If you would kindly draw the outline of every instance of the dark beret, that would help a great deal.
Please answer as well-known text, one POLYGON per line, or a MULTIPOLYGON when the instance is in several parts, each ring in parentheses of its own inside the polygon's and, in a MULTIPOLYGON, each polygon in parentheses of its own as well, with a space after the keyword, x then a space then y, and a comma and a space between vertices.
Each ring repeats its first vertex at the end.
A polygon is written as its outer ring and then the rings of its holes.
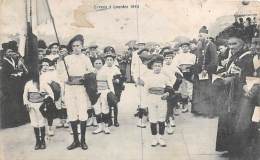
POLYGON ((142 50, 138 51, 138 53, 136 54, 140 55, 143 54, 141 53, 145 51, 149 52, 149 49, 147 48, 143 48, 142 50))
POLYGON ((18 50, 18 46, 16 41, 10 41, 7 43, 3 43, 2 46, 3 50, 5 51, 9 49, 13 50, 15 52, 19 51, 18 50))
POLYGON ((87 48, 91 49, 95 49, 98 48, 98 45, 94 44, 92 45, 91 45, 87 48))
POLYGON ((113 59, 117 57, 116 56, 115 54, 104 54, 104 57, 105 59, 109 57, 112 57, 113 59))
POLYGON ((84 40, 83 35, 79 34, 75 36, 69 41, 68 46, 68 50, 71 51, 72 51, 72 43, 76 41, 80 41, 83 45, 84 44, 84 40))
POLYGON ((49 64, 49 66, 53 66, 54 64, 54 62, 47 58, 43 58, 40 62, 40 64, 44 63, 45 62, 49 64))
POLYGON ((204 33, 208 34, 208 30, 206 26, 202 26, 199 31, 199 33, 204 33))
POLYGON ((115 53, 115 49, 113 47, 109 46, 108 46, 104 48, 104 53, 109 52, 115 53))
POLYGON ((50 44, 48 48, 49 49, 50 49, 54 46, 57 45, 59 48, 59 44, 57 42, 53 42, 55 43, 50 44))
POLYGON ((60 48, 64 48, 67 49, 67 46, 65 45, 60 45, 60 48))
POLYGON ((158 54, 154 54, 151 59, 147 64, 147 67, 150 69, 152 69, 152 65, 155 63, 163 63, 164 59, 164 57, 158 54))
POLYGON ((166 47, 162 48, 159 54, 165 57, 167 55, 169 55, 173 54, 173 49, 172 51, 171 47, 166 47))
POLYGON ((38 48, 46 49, 47 47, 46 43, 44 42, 46 41, 40 40, 38 42, 38 48))

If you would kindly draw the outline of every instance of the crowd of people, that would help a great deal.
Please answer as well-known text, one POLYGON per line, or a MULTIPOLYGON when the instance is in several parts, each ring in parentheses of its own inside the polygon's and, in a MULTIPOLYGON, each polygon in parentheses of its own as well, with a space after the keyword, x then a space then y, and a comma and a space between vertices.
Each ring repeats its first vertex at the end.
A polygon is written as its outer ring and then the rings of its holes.
POLYGON ((255 27, 256 34, 252 34, 246 31, 242 33, 239 23, 234 23, 236 30, 230 30, 224 39, 221 35, 216 38, 209 37, 207 26, 200 27, 198 40, 183 39, 171 45, 162 46, 158 44, 138 43, 130 43, 125 54, 117 54, 112 46, 105 47, 101 53, 98 49, 98 45, 91 45, 84 49, 84 39, 82 35, 77 35, 71 39, 67 45, 61 45, 57 43, 51 43, 48 48, 43 40, 38 40, 38 50, 39 74, 31 74, 19 53, 16 41, 11 41, 2 45, 3 58, 2 63, 2 92, 5 98, 2 103, 1 114, 3 128, 18 126, 28 122, 28 112, 34 130, 36 141, 35 150, 46 148, 45 137, 45 132, 50 136, 54 136, 54 127, 61 128, 70 128, 73 136, 73 143, 66 148, 70 150, 80 147, 84 150, 88 149, 85 138, 86 126, 95 126, 96 130, 92 134, 110 134, 112 126, 119 127, 118 114, 119 114, 118 105, 122 92, 127 92, 123 84, 132 81, 137 89, 137 95, 141 98, 135 115, 137 119, 137 127, 146 128, 147 124, 145 119, 149 120, 152 138, 151 146, 155 147, 159 145, 163 147, 167 145, 164 136, 166 130, 168 134, 173 134, 173 129, 176 125, 174 119, 180 113, 190 112, 197 116, 202 116, 210 118, 219 117, 217 134, 216 151, 228 151, 230 157, 243 157, 248 153, 259 131, 259 122, 260 116, 254 111, 256 106, 260 106, 259 101, 260 92, 259 88, 260 62, 260 40, 257 27, 255 27), (53 125, 53 119, 59 119, 59 124, 53 125))

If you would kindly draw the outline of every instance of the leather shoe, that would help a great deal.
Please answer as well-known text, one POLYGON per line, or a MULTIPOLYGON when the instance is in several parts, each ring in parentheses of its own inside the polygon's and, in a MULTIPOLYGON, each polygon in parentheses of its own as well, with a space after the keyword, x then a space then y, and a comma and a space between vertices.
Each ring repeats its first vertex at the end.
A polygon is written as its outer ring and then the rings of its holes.
POLYGON ((87 150, 88 148, 88 147, 85 141, 81 142, 81 147, 83 150, 87 150))
POLYGON ((46 149, 46 144, 44 139, 41 143, 40 148, 41 149, 46 149))
POLYGON ((37 150, 39 150, 41 148, 41 144, 38 142, 37 142, 34 149, 37 150))
POLYGON ((66 148, 69 150, 70 150, 74 149, 78 147, 80 147, 80 143, 79 142, 75 142, 75 140, 71 145, 66 148))
POLYGON ((119 127, 119 123, 116 121, 115 123, 114 121, 114 126, 117 127, 119 127))

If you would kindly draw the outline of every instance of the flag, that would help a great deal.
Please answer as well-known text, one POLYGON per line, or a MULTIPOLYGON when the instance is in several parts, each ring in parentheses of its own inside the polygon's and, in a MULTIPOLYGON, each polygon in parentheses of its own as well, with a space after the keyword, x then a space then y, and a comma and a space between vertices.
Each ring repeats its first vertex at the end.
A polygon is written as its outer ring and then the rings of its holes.
POLYGON ((51 16, 49 12, 47 1, 48 0, 37 0, 36 3, 36 11, 37 25, 46 24, 51 21, 51 16))
POLYGON ((27 66, 29 73, 30 77, 35 79, 38 80, 39 80, 39 68, 38 63, 39 65, 38 58, 38 46, 37 37, 33 34, 32 30, 32 26, 31 23, 28 22, 27 25, 27 35, 25 45, 25 56, 24 54, 25 65, 27 66))

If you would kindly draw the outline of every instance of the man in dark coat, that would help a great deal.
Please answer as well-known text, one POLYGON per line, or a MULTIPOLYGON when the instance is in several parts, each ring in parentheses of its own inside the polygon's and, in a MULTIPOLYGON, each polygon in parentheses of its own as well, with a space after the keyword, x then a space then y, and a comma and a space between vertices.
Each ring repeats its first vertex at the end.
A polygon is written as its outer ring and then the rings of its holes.
POLYGON ((211 82, 212 74, 216 72, 218 62, 217 61, 217 55, 216 48, 215 44, 208 40, 208 32, 207 27, 204 26, 200 29, 199 34, 199 40, 198 47, 196 51, 196 57, 197 55, 196 61, 194 67, 194 80, 192 104, 191 112, 195 114, 197 114, 212 117, 214 116, 214 109, 211 100, 213 95, 211 93, 211 82))

